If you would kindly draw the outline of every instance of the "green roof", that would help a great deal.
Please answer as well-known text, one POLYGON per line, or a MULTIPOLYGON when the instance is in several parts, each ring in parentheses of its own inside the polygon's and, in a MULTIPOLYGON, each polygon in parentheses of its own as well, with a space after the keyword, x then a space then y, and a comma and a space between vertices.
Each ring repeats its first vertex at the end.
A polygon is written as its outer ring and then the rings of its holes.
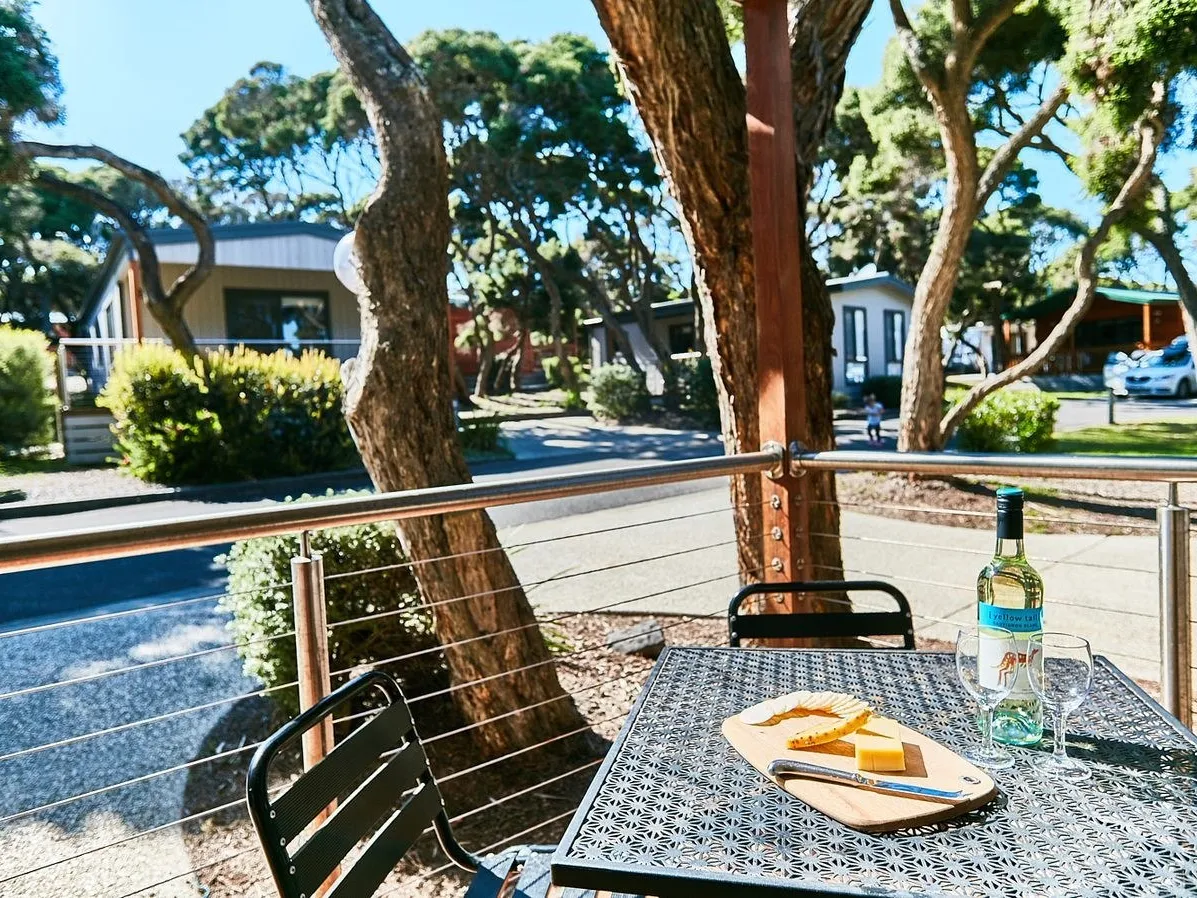
MULTIPOLYGON (((1004 313, 1001 317, 1006 320, 1028 320, 1063 311, 1071 304, 1075 297, 1075 286, 1055 291, 1042 300, 1020 309, 1004 313)), ((1179 294, 1173 292, 1123 288, 1117 287, 1097 287, 1096 294, 1111 301, 1136 305, 1152 305, 1174 303, 1179 300, 1179 294)))

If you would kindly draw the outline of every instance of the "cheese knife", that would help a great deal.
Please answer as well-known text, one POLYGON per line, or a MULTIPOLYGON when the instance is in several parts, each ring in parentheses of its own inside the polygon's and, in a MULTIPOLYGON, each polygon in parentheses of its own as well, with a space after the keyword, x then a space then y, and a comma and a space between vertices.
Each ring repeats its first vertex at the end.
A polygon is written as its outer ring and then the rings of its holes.
POLYGON ((850 772, 807 762, 788 759, 775 759, 768 766, 768 773, 776 779, 791 777, 800 777, 819 780, 889 794, 934 801, 953 803, 965 800, 969 796, 963 790, 951 791, 922 786, 911 783, 880 779, 860 773, 850 772))

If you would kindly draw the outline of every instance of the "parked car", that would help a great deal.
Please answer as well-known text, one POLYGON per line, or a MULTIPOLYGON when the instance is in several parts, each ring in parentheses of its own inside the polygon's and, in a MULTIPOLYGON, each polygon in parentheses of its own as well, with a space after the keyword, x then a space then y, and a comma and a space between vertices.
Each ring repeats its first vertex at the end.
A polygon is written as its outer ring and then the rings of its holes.
POLYGON ((1103 382, 1106 388, 1113 391, 1117 395, 1126 395, 1125 376, 1128 370, 1137 364, 1126 352, 1110 352, 1103 366, 1103 382))
POLYGON ((1182 351, 1176 351, 1173 347, 1148 353, 1141 359, 1136 367, 1128 370, 1124 376, 1126 390, 1129 395, 1158 396, 1173 396, 1179 398, 1187 398, 1197 393, 1197 367, 1186 345, 1182 351))

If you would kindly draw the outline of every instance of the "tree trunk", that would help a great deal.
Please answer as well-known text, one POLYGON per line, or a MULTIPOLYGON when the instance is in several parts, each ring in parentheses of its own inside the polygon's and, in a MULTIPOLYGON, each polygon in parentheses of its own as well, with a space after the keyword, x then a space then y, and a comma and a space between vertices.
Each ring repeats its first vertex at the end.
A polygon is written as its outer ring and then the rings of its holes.
MULTIPOLYGON (((365 109, 379 145, 381 178, 357 223, 357 242, 361 271, 371 301, 361 303, 361 350, 347 368, 345 410, 365 463, 378 490, 389 491, 467 482, 471 479, 452 426, 446 340, 448 334, 446 260, 450 223, 445 190, 447 175, 440 120, 416 65, 364 0, 309 0, 314 16, 365 109)), ((531 608, 485 511, 405 520, 398 529, 426 602, 434 609, 436 631, 457 684, 495 678, 453 694, 461 710, 473 722, 491 721, 476 731, 480 746, 489 754, 501 754, 586 725, 562 687, 531 608)))
POLYGON ((494 364, 495 354, 493 342, 487 341, 479 346, 479 366, 472 397, 485 398, 490 394, 490 382, 494 364))
MULTIPOLYGON (((657 162, 682 213, 681 224, 694 268, 693 292, 702 313, 702 332, 718 389, 724 447, 728 453, 759 450, 756 360, 757 345, 748 167, 745 89, 732 57, 717 3, 709 0, 593 0, 602 25, 613 46, 622 78, 650 136, 657 162)), ((793 4, 792 35, 800 201, 806 197, 814 158, 843 85, 843 62, 871 4, 865 0, 811 0, 793 4)), ((814 448, 834 447, 831 401, 831 304, 824 282, 806 246, 801 246, 806 354, 808 429, 814 448)), ((759 476, 732 478, 731 495, 735 518, 741 579, 758 581, 763 566, 761 534, 763 511, 759 476)), ((833 576, 841 569, 838 516, 833 475, 812 477, 813 502, 810 518, 812 546, 814 568, 833 576)))
MULTIPOLYGON (((1138 233, 1155 248, 1176 283, 1186 333, 1189 337, 1191 350, 1197 352, 1197 342, 1194 338, 1192 321, 1197 320, 1197 285, 1189 273, 1183 257, 1171 233, 1166 232, 1162 233, 1147 227, 1138 228, 1138 233)), ((1163 210, 1161 214, 1170 215, 1170 210, 1163 210)))
POLYGON ((941 361, 942 345, 941 329, 956 286, 961 264, 977 213, 976 196, 979 175, 975 145, 965 97, 961 93, 936 104, 936 116, 944 143, 947 171, 944 203, 929 254, 916 285, 911 314, 911 326, 904 356, 898 444, 899 451, 927 451, 942 449, 939 425, 943 410, 945 380, 941 361))
POLYGON ((939 425, 939 440, 941 445, 946 444, 970 412, 989 394, 1021 378, 1037 371, 1064 343, 1088 310, 1096 291, 1096 263, 1097 253, 1113 226, 1125 217, 1147 189, 1164 131, 1158 109, 1153 109, 1138 125, 1139 153, 1135 166, 1127 176, 1115 198, 1106 209, 1097 227, 1085 240, 1075 264, 1077 292, 1073 302, 1053 329, 1022 361, 973 387, 960 402, 951 409, 939 425))

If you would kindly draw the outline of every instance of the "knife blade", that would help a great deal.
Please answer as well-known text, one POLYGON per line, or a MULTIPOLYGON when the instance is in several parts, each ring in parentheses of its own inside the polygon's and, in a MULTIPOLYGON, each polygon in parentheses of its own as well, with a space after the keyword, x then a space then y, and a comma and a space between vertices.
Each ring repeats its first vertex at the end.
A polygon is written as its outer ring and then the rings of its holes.
POLYGON ((768 773, 776 779, 793 776, 820 780, 885 793, 949 803, 953 803, 966 799, 967 793, 962 790, 950 791, 896 781, 879 779, 859 773, 844 771, 807 762, 788 759, 775 759, 768 766, 768 773))

